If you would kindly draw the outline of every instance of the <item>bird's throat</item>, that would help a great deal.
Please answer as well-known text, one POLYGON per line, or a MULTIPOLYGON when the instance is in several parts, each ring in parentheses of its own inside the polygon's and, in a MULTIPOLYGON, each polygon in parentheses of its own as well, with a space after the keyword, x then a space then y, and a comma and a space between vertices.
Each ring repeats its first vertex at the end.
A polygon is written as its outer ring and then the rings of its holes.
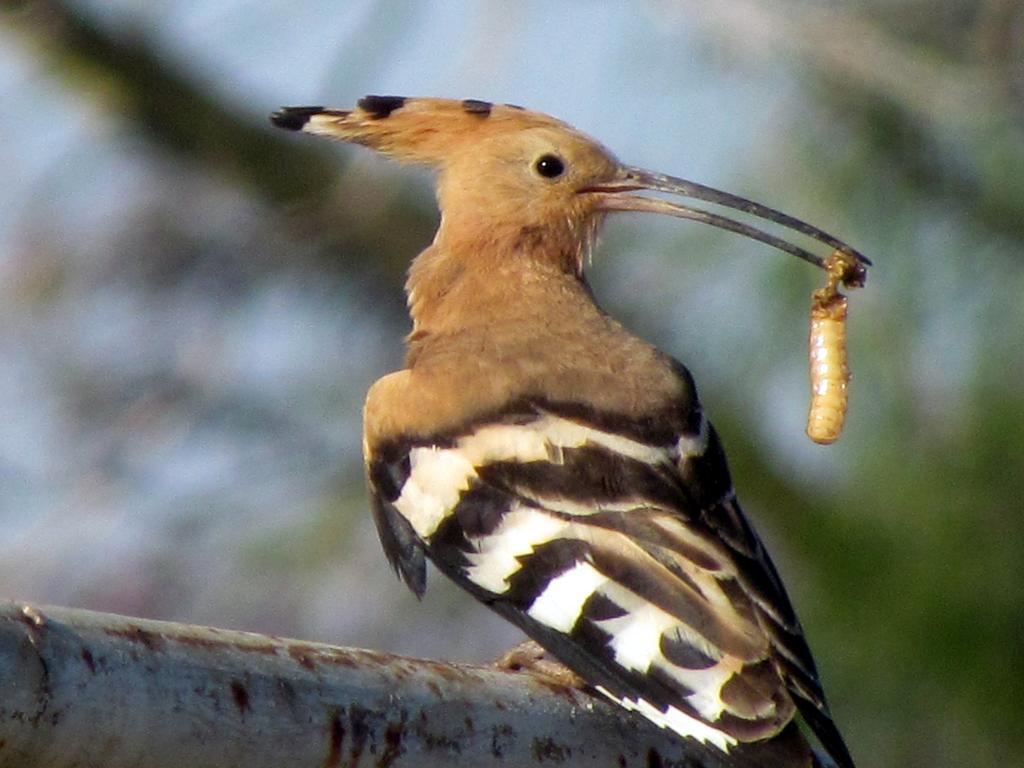
POLYGON ((442 225, 434 242, 412 262, 406 286, 410 313, 413 323, 413 335, 450 333, 489 323, 527 320, 538 315, 557 296, 575 295, 592 304, 582 276, 583 254, 586 248, 579 238, 560 231, 542 231, 527 227, 511 230, 496 228, 481 230, 469 238, 464 227, 454 236, 442 225))

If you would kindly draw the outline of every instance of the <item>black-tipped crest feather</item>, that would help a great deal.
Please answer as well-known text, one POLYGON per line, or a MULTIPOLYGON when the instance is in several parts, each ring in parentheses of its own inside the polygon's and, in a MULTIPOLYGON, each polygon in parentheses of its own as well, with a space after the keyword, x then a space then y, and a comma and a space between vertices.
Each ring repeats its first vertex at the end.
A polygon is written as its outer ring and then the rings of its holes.
POLYGON ((300 131, 314 114, 322 113, 325 109, 323 106, 305 106, 303 107, 283 107, 270 115, 270 121, 276 126, 287 130, 300 131))

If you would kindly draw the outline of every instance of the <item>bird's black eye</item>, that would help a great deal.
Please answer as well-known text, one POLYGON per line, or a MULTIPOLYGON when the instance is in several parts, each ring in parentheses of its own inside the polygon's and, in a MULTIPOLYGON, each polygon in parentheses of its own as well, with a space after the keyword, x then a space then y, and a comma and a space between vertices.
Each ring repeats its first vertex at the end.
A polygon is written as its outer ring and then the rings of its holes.
POLYGON ((536 160, 534 168, 538 174, 545 178, 552 179, 559 177, 564 173, 565 167, 564 162, 557 155, 551 154, 544 154, 536 160))

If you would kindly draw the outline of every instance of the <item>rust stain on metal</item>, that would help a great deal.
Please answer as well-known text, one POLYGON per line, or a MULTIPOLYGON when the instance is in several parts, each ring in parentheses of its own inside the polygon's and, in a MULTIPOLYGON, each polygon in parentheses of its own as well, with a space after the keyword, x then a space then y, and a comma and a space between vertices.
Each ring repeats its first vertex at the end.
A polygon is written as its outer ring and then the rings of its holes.
POLYGON ((342 649, 326 649, 310 646, 308 649, 311 654, 315 655, 318 661, 325 664, 346 668, 355 668, 361 666, 360 661, 353 656, 355 655, 342 649))
POLYGON ((389 723, 384 734, 385 748, 377 764, 377 768, 388 768, 406 751, 402 744, 408 718, 408 710, 402 709, 399 714, 400 720, 396 723, 389 723))
POLYGON ((87 648, 83 648, 80 655, 83 661, 89 670, 91 674, 96 674, 96 664, 90 649, 87 648))
POLYGON ((577 694, 581 691, 578 689, 544 675, 533 675, 533 679, 540 685, 556 696, 563 699, 573 706, 578 706, 577 694))
POLYGON ((198 697, 204 698, 209 700, 214 710, 219 713, 221 712, 221 702, 220 695, 217 688, 208 688, 204 685, 197 685, 192 688, 193 693, 198 697))
POLYGON ((249 693, 244 683, 238 679, 233 679, 230 684, 232 697, 236 707, 243 718, 245 714, 250 708, 250 700, 249 693))
POLYGON ((537 737, 533 739, 532 750, 534 757, 538 763, 550 761, 556 763, 561 763, 570 758, 572 753, 571 748, 564 744, 559 744, 549 737, 537 737))
POLYGON ((453 682, 459 680, 465 676, 465 672, 450 665, 437 662, 430 662, 428 665, 432 671, 447 682, 453 682))
POLYGON ((417 728, 417 736, 423 744, 426 751, 432 751, 439 750, 459 754, 462 750, 462 743, 455 737, 442 733, 437 733, 421 728, 417 728))
POLYGON ((315 670, 315 664, 309 647, 298 644, 293 644, 288 646, 288 653, 291 658, 301 666, 311 671, 315 670))
POLYGON ((165 649, 166 642, 165 638, 158 634, 151 632, 136 625, 130 624, 125 627, 109 628, 105 629, 104 633, 109 636, 124 639, 141 645, 153 652, 159 652, 165 649))
MULTIPOLYGON (((400 679, 403 670, 409 668, 406 659, 389 654, 360 650, 328 647, 299 642, 290 642, 279 645, 280 649, 286 650, 289 656, 303 667, 312 670, 319 665, 350 669, 361 669, 372 666, 386 671, 400 679)), ((416 666, 411 667, 414 674, 421 663, 417 662, 416 666)), ((269 652, 276 652, 272 646, 269 652)))
POLYGON ((425 751, 431 752, 437 750, 458 754, 462 752, 463 740, 459 736, 450 734, 443 731, 432 731, 430 718, 422 710, 414 729, 417 740, 422 744, 425 751))
POLYGON ((216 639, 209 637, 202 637, 198 635, 178 635, 175 640, 183 645, 187 645, 190 648, 218 648, 223 647, 225 641, 216 639))
POLYGON ((180 635, 174 639, 181 644, 189 647, 207 649, 207 650, 221 648, 226 645, 224 641, 217 639, 193 635, 180 635))
POLYGON ((277 655, 279 645, 271 642, 257 645, 244 643, 230 643, 229 646, 242 652, 255 653, 263 655, 277 655))
POLYGON ((329 725, 329 751, 324 763, 324 768, 338 768, 340 765, 341 753, 345 735, 345 730, 341 720, 340 714, 337 710, 333 710, 331 714, 331 719, 329 725))
POLYGON ((504 758, 506 750, 513 746, 517 735, 514 729, 510 726, 506 724, 494 725, 491 734, 491 754, 496 758, 500 760, 504 758))
POLYGON ((368 723, 370 711, 357 705, 352 705, 349 710, 349 719, 352 730, 352 741, 351 758, 347 768, 357 768, 367 741, 370 732, 370 728, 368 723))
POLYGON ((244 653, 254 653, 266 655, 277 655, 279 649, 284 647, 285 643, 277 638, 266 636, 253 636, 240 639, 232 634, 212 627, 176 627, 169 631, 151 631, 135 624, 105 629, 107 635, 136 641, 154 650, 162 650, 170 641, 183 646, 208 650, 232 649, 244 653), (263 642, 253 642, 258 639, 263 642))
POLYGON ((406 681, 412 673, 408 665, 397 663, 389 664, 391 673, 397 681, 406 681))
MULTIPOLYGON (((172 636, 162 636, 162 640, 172 640, 184 646, 209 650, 231 649, 244 653, 253 653, 265 655, 277 655, 279 647, 283 647, 283 643, 270 639, 266 642, 257 644, 249 642, 194 634, 181 634, 172 636)), ((213 628, 207 628, 206 633, 217 634, 213 628)))
POLYGON ((313 650, 321 657, 324 663, 350 668, 362 668, 368 666, 385 667, 394 672, 400 669, 417 669, 418 663, 410 666, 410 660, 396 655, 382 652, 359 649, 328 647, 319 647, 314 646, 313 650))

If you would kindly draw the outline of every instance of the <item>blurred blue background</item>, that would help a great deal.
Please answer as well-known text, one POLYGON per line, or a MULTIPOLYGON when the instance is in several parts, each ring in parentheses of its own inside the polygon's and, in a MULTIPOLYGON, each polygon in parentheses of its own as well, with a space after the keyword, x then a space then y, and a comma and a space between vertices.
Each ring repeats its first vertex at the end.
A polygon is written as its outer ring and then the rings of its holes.
POLYGON ((486 661, 519 640, 518 633, 437 578, 419 605, 386 569, 367 510, 359 456, 361 400, 371 381, 399 365, 406 320, 400 283, 409 260, 430 241, 436 219, 428 173, 394 166, 366 152, 272 130, 266 116, 279 105, 322 104, 344 108, 366 93, 468 97, 517 103, 564 118, 612 148, 626 162, 690 178, 765 202, 833 231, 875 259, 866 288, 851 297, 852 399, 846 434, 831 448, 814 447, 805 436, 807 308, 821 273, 754 243, 691 223, 628 216, 610 221, 590 275, 604 307, 689 366, 729 451, 740 496, 773 550, 809 633, 838 719, 861 766, 1000 766, 1018 763, 1024 740, 1024 289, 1024 7, 1014 0, 795 2, 652 0, 640 3, 300 2, 69 0, 4 4, 0 17, 0 587, 7 597, 245 629, 431 657, 486 661))

